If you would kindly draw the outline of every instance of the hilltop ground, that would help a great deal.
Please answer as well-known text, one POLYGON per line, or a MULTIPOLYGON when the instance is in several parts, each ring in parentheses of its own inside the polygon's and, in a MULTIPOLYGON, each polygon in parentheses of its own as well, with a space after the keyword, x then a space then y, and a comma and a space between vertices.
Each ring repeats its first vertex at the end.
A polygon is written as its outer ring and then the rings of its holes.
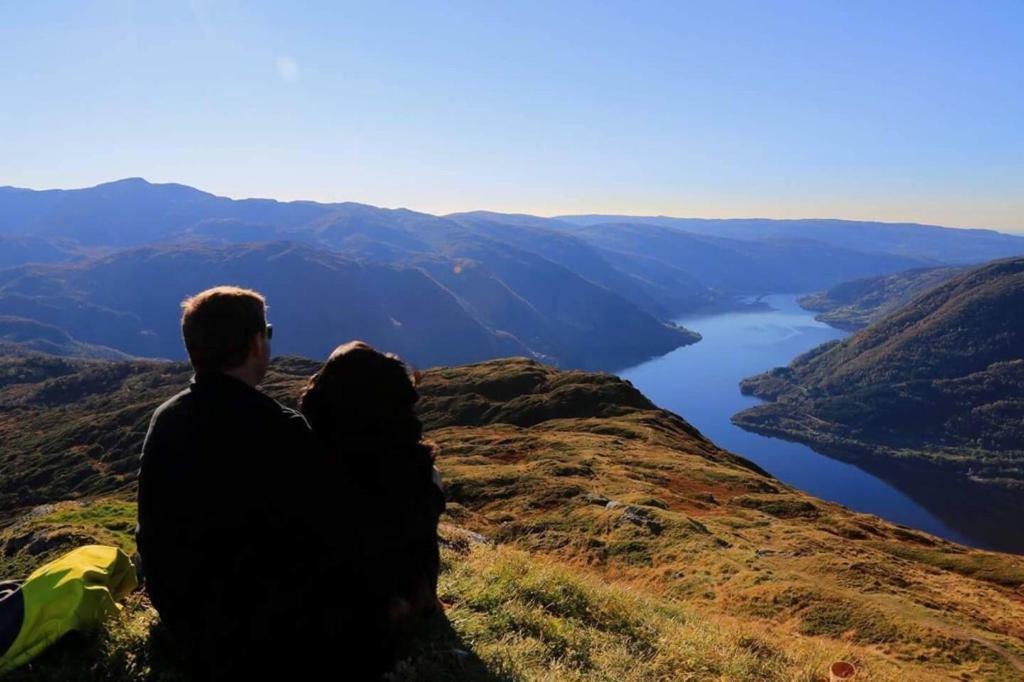
MULTIPOLYGON (((399 668, 399 679, 822 680, 831 660, 853 660, 868 680, 1011 679, 1024 677, 1024 558, 973 550, 805 496, 773 479, 745 460, 719 449, 675 415, 657 409, 629 384, 608 375, 553 370, 526 360, 503 360, 424 373, 422 416, 438 449, 451 500, 445 520, 441 594, 448 620, 428 624, 399 668)), ((22 358, 0 367, 0 505, 0 578, 17 576, 71 546, 97 540, 133 550, 133 473, 148 414, 159 401, 188 381, 186 366, 139 363, 101 364, 22 358), (21 499, 36 507, 15 509, 21 499)), ((134 595, 121 620, 99 635, 64 643, 12 679, 105 679, 175 679, 175 669, 143 593, 134 595)), ((291 402, 314 363, 281 359, 264 385, 273 396, 291 402)))

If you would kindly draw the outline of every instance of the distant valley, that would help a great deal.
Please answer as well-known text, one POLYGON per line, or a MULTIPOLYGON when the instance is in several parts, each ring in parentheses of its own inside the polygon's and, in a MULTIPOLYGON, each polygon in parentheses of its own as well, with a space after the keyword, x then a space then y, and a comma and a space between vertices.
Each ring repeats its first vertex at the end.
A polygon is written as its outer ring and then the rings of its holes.
POLYGON ((1024 239, 987 231, 832 221, 710 221, 622 216, 548 218, 481 212, 443 216, 350 203, 280 202, 262 199, 231 200, 178 184, 151 184, 137 177, 79 190, 0 189, 0 315, 39 323, 40 338, 26 338, 26 325, 1 337, 7 347, 79 356, 98 346, 97 358, 111 351, 137 356, 183 359, 175 323, 180 298, 206 286, 228 282, 264 289, 282 331, 275 351, 321 357, 335 342, 355 336, 397 352, 419 366, 468 362, 508 355, 523 355, 564 367, 616 370, 697 341, 699 336, 671 322, 697 310, 736 307, 742 297, 772 292, 804 292, 826 288, 844 281, 946 263, 974 262, 1024 252, 1024 239), (72 341, 46 345, 55 329, 72 341))

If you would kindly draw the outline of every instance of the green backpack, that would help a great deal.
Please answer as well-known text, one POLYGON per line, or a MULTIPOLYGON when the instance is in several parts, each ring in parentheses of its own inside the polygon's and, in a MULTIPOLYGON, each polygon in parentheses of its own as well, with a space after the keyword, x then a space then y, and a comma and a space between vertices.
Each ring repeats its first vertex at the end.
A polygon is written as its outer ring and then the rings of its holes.
POLYGON ((14 589, 0 587, 0 675, 28 662, 65 634, 74 630, 87 630, 96 626, 108 616, 119 613, 121 606, 116 602, 135 589, 138 583, 134 566, 128 556, 116 547, 91 545, 78 548, 38 569, 22 584, 14 589))

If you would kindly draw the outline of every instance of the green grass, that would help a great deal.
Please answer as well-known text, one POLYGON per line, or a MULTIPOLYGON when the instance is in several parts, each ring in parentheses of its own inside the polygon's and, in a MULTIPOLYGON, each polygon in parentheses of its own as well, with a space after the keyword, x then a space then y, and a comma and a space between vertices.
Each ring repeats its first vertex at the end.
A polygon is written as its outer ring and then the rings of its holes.
POLYGON ((86 502, 66 502, 38 507, 7 528, 0 532, 0 579, 22 579, 41 565, 76 547, 89 544, 116 545, 130 555, 135 552, 134 531, 136 520, 135 502, 113 498, 100 498, 99 500, 86 502))
POLYGON ((976 579, 1011 588, 1018 588, 1024 585, 1024 565, 1012 556, 994 553, 970 552, 962 552, 921 547, 911 545, 886 543, 884 549, 893 555, 976 579))
POLYGON ((875 644, 895 641, 899 636, 898 628, 881 613, 846 601, 840 600, 814 605, 801 614, 801 622, 800 631, 804 634, 838 637, 849 634, 854 641, 875 644))
POLYGON ((134 531, 136 523, 136 506, 134 502, 107 498, 95 503, 61 508, 53 513, 41 518, 39 522, 48 524, 73 526, 94 531, 100 530, 109 535, 108 543, 119 546, 130 555, 135 551, 134 531))
MULTIPOLYGON (((458 529, 447 529, 439 591, 448 615, 422 623, 417 634, 406 644, 394 678, 398 680, 636 680, 815 680, 833 657, 857 658, 858 653, 839 643, 799 647, 767 628, 748 627, 709 618, 687 605, 603 580, 592 574, 513 548, 472 543, 458 529)), ((177 682, 185 678, 155 614, 140 591, 130 596, 120 617, 95 633, 67 637, 29 665, 10 674, 11 682, 66 680, 128 682, 177 682)), ((91 509, 61 511, 52 516, 61 521, 97 519, 109 524, 125 508, 114 502, 91 509)))

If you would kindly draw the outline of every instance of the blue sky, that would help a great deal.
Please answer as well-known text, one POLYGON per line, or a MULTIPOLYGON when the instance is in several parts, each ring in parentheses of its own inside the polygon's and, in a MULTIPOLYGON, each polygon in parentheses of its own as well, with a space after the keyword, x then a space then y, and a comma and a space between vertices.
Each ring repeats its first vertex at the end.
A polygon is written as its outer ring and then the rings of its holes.
POLYGON ((126 176, 181 182, 223 195, 356 201, 436 212, 483 209, 544 214, 598 212, 718 217, 840 217, 980 226, 1024 232, 1024 2, 809 1, 805 2, 340 2, 115 2, 21 3, 0 1, 0 183, 37 188, 87 186, 126 176))

